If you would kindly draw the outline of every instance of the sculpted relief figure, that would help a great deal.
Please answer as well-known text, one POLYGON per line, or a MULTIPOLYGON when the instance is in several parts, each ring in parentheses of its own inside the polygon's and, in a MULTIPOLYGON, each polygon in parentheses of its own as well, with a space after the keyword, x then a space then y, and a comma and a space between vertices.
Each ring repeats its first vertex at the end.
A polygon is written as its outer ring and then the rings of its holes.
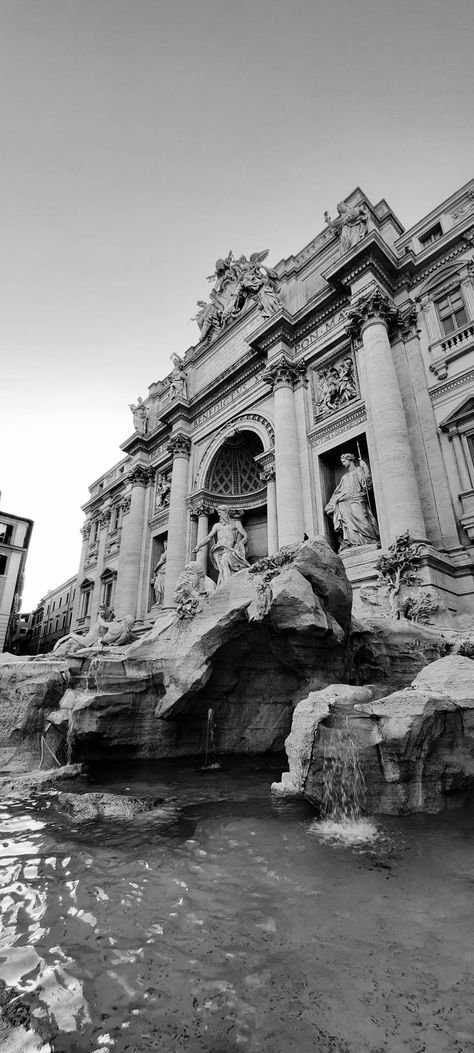
POLYGON ((349 548, 370 544, 379 544, 379 533, 376 519, 369 506, 368 493, 372 486, 369 468, 361 458, 357 458, 351 453, 343 453, 340 458, 345 470, 344 474, 325 507, 325 511, 332 516, 335 531, 339 540, 339 551, 349 548))
POLYGON ((160 474, 157 478, 155 493, 155 511, 169 505, 170 498, 171 484, 167 478, 160 474))
POLYGON ((256 304, 265 318, 269 317, 282 307, 278 289, 279 279, 276 271, 263 265, 268 254, 268 250, 251 254, 249 259, 243 254, 236 260, 231 250, 225 258, 219 258, 216 262, 215 271, 208 279, 215 282, 210 294, 210 302, 198 301, 199 310, 195 317, 200 329, 200 340, 212 339, 231 321, 243 311, 248 309, 256 304))
POLYGON ((221 506, 216 509, 219 515, 219 522, 215 524, 211 531, 193 551, 196 553, 212 540, 213 544, 210 554, 210 558, 213 565, 218 572, 217 587, 224 583, 235 573, 250 566, 245 556, 245 548, 248 536, 242 525, 240 519, 231 517, 226 507, 221 506))
POLYGON ((351 356, 347 356, 341 362, 319 372, 318 379, 318 412, 322 414, 334 412, 341 408, 357 396, 357 388, 354 373, 354 364, 351 356))
POLYGON ((178 354, 174 354, 170 357, 173 363, 173 370, 171 374, 171 381, 169 391, 169 396, 170 400, 177 397, 187 399, 187 374, 184 368, 184 363, 182 358, 178 354))
POLYGON ((132 413, 134 428, 139 435, 147 435, 149 411, 139 396, 136 404, 129 404, 129 408, 131 409, 132 413))
POLYGON ((340 202, 337 206, 338 215, 333 221, 327 211, 324 214, 324 218, 329 228, 340 237, 340 255, 342 255, 365 236, 367 232, 369 217, 367 209, 364 203, 358 204, 354 206, 349 206, 344 202, 340 202))

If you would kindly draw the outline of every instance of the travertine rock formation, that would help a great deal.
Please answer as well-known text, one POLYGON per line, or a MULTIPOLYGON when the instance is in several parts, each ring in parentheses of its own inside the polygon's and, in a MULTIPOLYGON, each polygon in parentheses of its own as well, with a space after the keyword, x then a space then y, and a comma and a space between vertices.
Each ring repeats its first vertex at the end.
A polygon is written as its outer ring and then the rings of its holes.
POLYGON ((305 796, 317 806, 322 803, 325 754, 331 754, 331 730, 337 729, 354 740, 366 787, 365 810, 369 813, 399 814, 420 811, 437 812, 448 806, 474 783, 474 661, 455 655, 439 659, 422 670, 410 686, 377 700, 374 689, 336 685, 310 694, 295 708, 291 732, 286 742, 289 770, 273 788, 277 794, 305 796))
POLYGON ((40 736, 44 728, 47 713, 58 705, 66 689, 69 677, 67 664, 63 661, 51 660, 33 661, 6 654, 1 656, 0 665, 0 768, 25 770, 31 767, 33 760, 38 764, 40 753, 40 736))

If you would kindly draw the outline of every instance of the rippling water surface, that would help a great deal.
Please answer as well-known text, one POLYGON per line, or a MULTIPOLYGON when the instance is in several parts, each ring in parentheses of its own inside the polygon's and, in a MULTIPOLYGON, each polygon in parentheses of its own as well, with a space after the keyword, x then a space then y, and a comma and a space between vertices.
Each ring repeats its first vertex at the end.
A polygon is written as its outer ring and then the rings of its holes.
POLYGON ((2 934, 0 940, 0 977, 23 994, 47 1049, 55 1053, 178 1051, 201 1053, 316 1051, 320 1053, 450 1053, 474 1051, 472 909, 474 886, 474 855, 470 812, 450 811, 441 816, 378 820, 365 837, 339 838, 316 823, 309 805, 270 798, 269 787, 282 768, 274 761, 229 761, 222 771, 207 774, 163 764, 104 772, 67 785, 68 790, 98 789, 174 799, 175 814, 161 819, 143 815, 125 823, 107 820, 78 824, 55 811, 55 794, 42 797, 33 805, 15 799, 1 804, 2 882, 2 934))

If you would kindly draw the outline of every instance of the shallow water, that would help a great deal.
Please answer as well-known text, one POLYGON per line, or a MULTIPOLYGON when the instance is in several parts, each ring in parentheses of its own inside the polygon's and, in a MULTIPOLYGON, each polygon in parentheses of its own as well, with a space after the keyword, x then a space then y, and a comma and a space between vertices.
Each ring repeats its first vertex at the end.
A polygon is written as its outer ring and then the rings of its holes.
POLYGON ((270 798, 269 787, 282 768, 273 760, 227 761, 222 771, 205 773, 160 763, 68 783, 67 790, 99 789, 173 799, 177 812, 165 819, 137 816, 133 822, 98 821, 75 825, 54 810, 54 795, 43 796, 34 806, 20 801, 3 802, 0 813, 3 862, 3 931, 0 941, 0 977, 21 991, 44 1035, 55 1035, 45 1047, 55 1053, 182 1051, 201 1053, 316 1051, 320 1053, 445 1053, 474 1051, 472 911, 474 884, 473 814, 466 810, 402 819, 378 819, 364 840, 336 839, 305 803, 270 798))

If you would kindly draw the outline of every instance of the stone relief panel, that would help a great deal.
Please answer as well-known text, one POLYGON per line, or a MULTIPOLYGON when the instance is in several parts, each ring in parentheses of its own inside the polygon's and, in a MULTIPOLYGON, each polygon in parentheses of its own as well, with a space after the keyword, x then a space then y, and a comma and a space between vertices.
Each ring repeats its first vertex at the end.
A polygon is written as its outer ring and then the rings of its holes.
POLYGON ((342 409, 360 397, 360 391, 354 355, 347 349, 343 354, 326 362, 311 370, 311 389, 314 420, 318 420, 331 415, 342 409))

